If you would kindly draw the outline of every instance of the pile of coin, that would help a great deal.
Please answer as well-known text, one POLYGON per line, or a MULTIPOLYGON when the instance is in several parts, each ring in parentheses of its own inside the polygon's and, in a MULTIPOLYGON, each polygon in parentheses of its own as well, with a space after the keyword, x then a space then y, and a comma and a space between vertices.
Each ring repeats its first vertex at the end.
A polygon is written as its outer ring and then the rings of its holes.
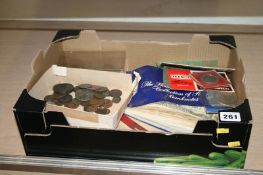
POLYGON ((62 84, 57 84, 53 86, 53 93, 54 94, 45 96, 44 100, 48 103, 54 104, 59 106, 63 106, 74 109, 78 108, 80 105, 83 106, 83 110, 89 112, 94 112, 100 114, 107 114, 111 113, 109 108, 114 104, 112 103, 119 103, 121 100, 122 91, 118 89, 114 89, 110 90, 106 87, 97 85, 87 84, 81 84, 74 87, 72 84, 68 83, 60 83, 62 84))

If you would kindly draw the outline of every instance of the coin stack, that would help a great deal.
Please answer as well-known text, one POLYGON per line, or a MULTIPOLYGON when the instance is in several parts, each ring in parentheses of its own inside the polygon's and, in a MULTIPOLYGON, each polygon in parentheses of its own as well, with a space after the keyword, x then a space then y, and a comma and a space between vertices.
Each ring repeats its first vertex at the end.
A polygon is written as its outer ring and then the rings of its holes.
POLYGON ((53 86, 53 93, 54 94, 45 96, 44 100, 48 103, 53 104, 60 106, 64 106, 69 108, 74 109, 78 108, 80 105, 83 106, 84 111, 89 112, 94 112, 100 114, 105 114, 105 115, 110 113, 110 109, 109 109, 113 104, 114 103, 119 103, 121 100, 122 91, 118 89, 114 89, 110 90, 106 87, 97 85, 87 84, 81 84, 74 87, 72 84, 68 83, 60 83, 62 84, 57 84, 53 86))

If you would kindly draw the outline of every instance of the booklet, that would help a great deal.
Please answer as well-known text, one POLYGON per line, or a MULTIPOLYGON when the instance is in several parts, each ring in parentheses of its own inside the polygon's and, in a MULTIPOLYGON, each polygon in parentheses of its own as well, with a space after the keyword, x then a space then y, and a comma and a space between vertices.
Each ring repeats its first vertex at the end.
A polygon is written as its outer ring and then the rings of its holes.
POLYGON ((163 70, 160 68, 152 66, 143 66, 141 67, 136 69, 131 72, 133 76, 133 79, 137 78, 134 76, 139 75, 140 77, 140 81, 139 81, 137 90, 131 100, 128 106, 130 107, 134 107, 143 105, 155 102, 164 101, 172 102, 173 103, 182 105, 199 106, 203 106, 203 101, 202 101, 205 97, 206 94, 205 91, 195 91, 177 90, 173 90, 166 86, 163 82, 163 70))
MULTIPOLYGON (((203 71, 190 70, 186 69, 171 68, 171 67, 164 66, 163 69, 163 81, 165 85, 174 90, 179 90, 198 91, 202 91, 205 89, 197 83, 193 78, 191 75, 191 73, 202 73, 203 71)), ((218 73, 224 80, 225 81, 230 82, 227 85, 219 87, 213 88, 210 90, 214 90, 228 92, 235 92, 233 86, 232 86, 230 80, 225 72, 218 72, 218 73)))

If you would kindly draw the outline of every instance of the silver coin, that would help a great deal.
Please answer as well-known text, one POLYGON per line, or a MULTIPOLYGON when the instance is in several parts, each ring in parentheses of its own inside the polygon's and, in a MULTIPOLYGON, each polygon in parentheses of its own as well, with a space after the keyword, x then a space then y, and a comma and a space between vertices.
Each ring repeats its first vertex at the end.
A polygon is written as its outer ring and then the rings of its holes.
POLYGON ((94 94, 94 92, 90 90, 86 89, 78 89, 77 91, 76 89, 75 95, 77 100, 83 101, 87 101, 93 98, 94 94))

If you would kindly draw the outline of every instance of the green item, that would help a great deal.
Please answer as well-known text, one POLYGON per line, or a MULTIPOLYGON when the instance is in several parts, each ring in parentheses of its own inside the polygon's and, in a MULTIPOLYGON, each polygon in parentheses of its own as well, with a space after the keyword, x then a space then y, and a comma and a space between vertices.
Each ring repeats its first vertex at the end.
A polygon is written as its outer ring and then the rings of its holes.
POLYGON ((153 163, 171 164, 184 165, 195 166, 199 165, 206 166, 218 167, 237 168, 243 168, 245 163, 246 151, 239 152, 239 151, 232 150, 228 150, 224 152, 224 154, 217 152, 212 152, 206 157, 194 154, 193 154, 186 156, 180 156, 166 157, 156 158, 153 163))
POLYGON ((190 165, 194 166, 198 165, 207 166, 218 167, 227 166, 228 164, 228 162, 222 159, 219 159, 217 160, 202 161, 190 162, 185 162, 182 164, 186 165, 190 165))
POLYGON ((175 60, 171 61, 167 61, 159 62, 157 63, 157 67, 162 67, 160 66, 161 64, 161 63, 165 62, 173 64, 173 63, 176 64, 181 64, 193 66, 200 66, 213 67, 217 67, 218 65, 218 60, 176 60, 176 61, 175 60))
POLYGON ((168 70, 167 72, 168 66, 164 66, 163 69, 163 81, 164 85, 165 85, 169 87, 170 87, 170 83, 168 79, 168 70))
POLYGON ((194 160, 199 161, 209 161, 209 159, 202 156, 196 155, 197 154, 192 154, 188 156, 188 159, 192 160, 196 161, 194 160))
POLYGON ((218 167, 222 166, 226 166, 229 162, 226 160, 225 159, 211 160, 205 157, 193 154, 192 154, 188 156, 166 157, 158 158, 154 160, 154 163, 164 163, 173 164, 190 165, 196 165, 213 166, 218 166, 218 167))
POLYGON ((227 168, 243 168, 245 163, 246 153, 246 151, 242 151, 241 153, 237 151, 232 150, 228 150, 226 154, 229 156, 233 156, 230 158, 235 159, 237 160, 235 160, 228 165, 227 168), (240 156, 239 158, 237 157, 240 156))
POLYGON ((180 60, 173 62, 177 64, 182 64, 194 66, 204 66, 213 67, 217 67, 218 65, 218 60, 180 60))
POLYGON ((154 159, 154 163, 167 163, 178 164, 188 161, 188 156, 177 156, 173 157, 163 157, 154 159))
POLYGON ((229 160, 234 161, 240 159, 242 155, 242 153, 234 150, 228 150, 224 152, 224 153, 229 160))
POLYGON ((241 158, 242 162, 245 162, 246 156, 247 151, 246 153, 246 151, 242 151, 242 155, 241 158))
POLYGON ((226 159, 225 155, 221 153, 215 152, 211 152, 208 156, 209 158, 213 160, 222 159, 226 159))
POLYGON ((241 159, 238 159, 228 165, 227 168, 242 168, 241 165, 242 167, 242 163, 241 159))

